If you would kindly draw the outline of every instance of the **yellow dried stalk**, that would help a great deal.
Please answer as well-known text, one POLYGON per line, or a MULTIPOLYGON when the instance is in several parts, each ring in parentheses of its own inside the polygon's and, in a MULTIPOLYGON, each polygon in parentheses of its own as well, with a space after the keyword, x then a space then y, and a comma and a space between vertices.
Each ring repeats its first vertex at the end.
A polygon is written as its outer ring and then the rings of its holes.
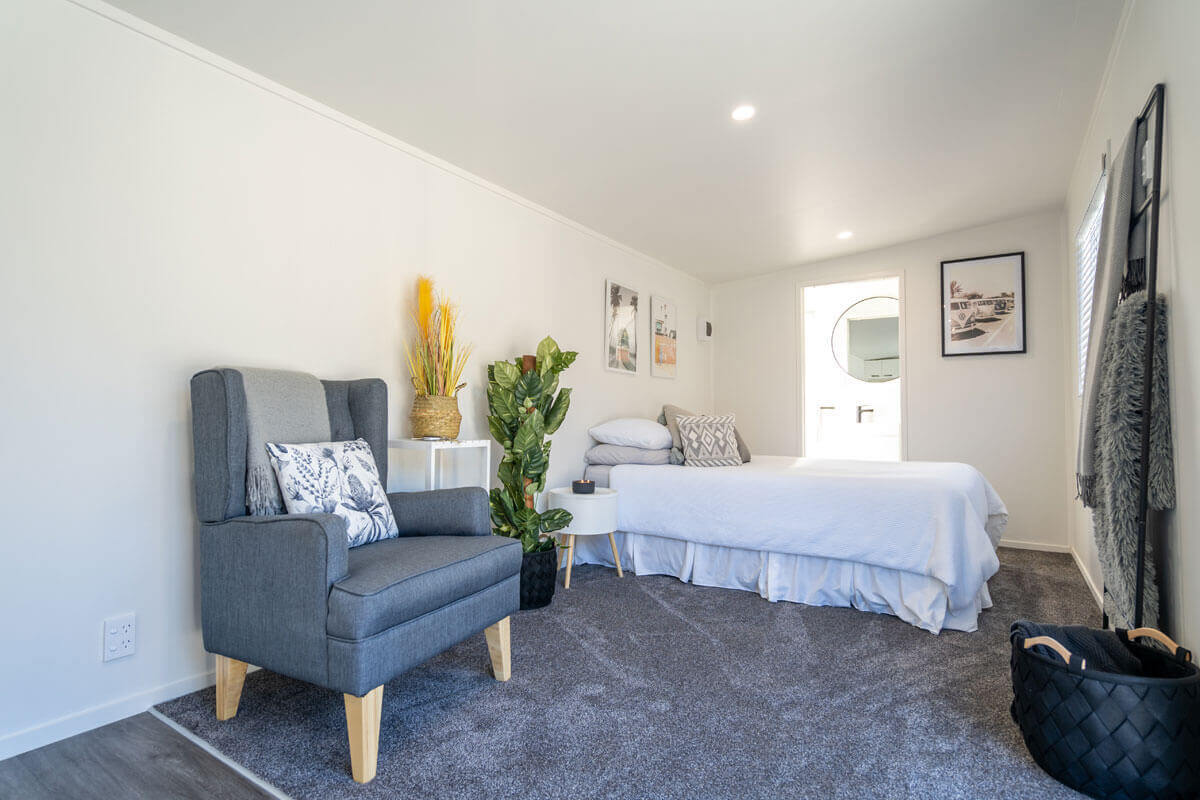
POLYGON ((471 350, 470 344, 460 347, 456 344, 457 307, 446 297, 435 297, 432 279, 420 275, 412 314, 417 336, 411 345, 405 344, 406 358, 414 388, 419 395, 456 396, 458 391, 466 385, 460 380, 471 350))

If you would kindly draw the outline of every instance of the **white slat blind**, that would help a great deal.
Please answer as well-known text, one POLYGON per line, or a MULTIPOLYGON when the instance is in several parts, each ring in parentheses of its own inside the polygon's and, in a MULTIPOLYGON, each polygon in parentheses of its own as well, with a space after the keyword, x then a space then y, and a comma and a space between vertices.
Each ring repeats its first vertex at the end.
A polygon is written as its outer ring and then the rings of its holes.
POLYGON ((1078 343, 1078 393, 1082 396, 1087 366, 1088 346, 1091 330, 1091 317, 1098 257, 1098 250, 1106 189, 1106 178, 1102 175, 1076 236, 1075 251, 1078 291, 1079 338, 1078 343))

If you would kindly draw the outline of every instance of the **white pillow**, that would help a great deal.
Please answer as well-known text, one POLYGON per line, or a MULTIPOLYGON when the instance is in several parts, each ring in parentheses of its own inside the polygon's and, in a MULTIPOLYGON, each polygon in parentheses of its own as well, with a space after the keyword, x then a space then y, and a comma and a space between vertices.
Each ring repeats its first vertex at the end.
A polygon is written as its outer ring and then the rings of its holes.
POLYGON ((266 443, 288 514, 332 513, 346 520, 348 543, 352 547, 398 536, 398 529, 377 469, 370 446, 364 439, 352 441, 303 444, 266 443))
POLYGON ((652 450, 669 450, 672 446, 672 435, 666 426, 649 419, 639 418, 618 418, 589 428, 589 434, 600 443, 642 448, 652 450))

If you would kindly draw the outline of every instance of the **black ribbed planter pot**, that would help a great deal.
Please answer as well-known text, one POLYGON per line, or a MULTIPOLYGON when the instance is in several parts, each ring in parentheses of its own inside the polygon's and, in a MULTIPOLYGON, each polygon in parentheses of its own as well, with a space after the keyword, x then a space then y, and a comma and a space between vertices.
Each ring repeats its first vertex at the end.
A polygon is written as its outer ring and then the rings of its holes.
POLYGON ((525 610, 545 607, 551 602, 555 589, 557 574, 557 549, 553 548, 548 550, 523 555, 520 579, 520 609, 525 610))

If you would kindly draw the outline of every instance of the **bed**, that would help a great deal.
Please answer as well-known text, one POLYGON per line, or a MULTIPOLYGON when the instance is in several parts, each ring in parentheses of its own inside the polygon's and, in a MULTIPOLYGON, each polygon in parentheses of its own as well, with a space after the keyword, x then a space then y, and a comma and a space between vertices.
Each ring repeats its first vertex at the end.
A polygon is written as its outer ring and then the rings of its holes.
MULTIPOLYGON (((1008 513, 998 494, 975 468, 958 463, 842 461, 756 455, 752 461, 737 467, 630 466, 588 467, 588 477, 619 491, 618 548, 623 567, 639 574, 668 574, 696 584, 757 591, 766 600, 849 607, 894 615, 927 631, 976 631, 979 612, 992 605, 986 582, 1000 567, 995 549, 1006 524, 1008 513)), ((576 563, 614 564, 605 537, 580 537, 573 556, 576 563)))

